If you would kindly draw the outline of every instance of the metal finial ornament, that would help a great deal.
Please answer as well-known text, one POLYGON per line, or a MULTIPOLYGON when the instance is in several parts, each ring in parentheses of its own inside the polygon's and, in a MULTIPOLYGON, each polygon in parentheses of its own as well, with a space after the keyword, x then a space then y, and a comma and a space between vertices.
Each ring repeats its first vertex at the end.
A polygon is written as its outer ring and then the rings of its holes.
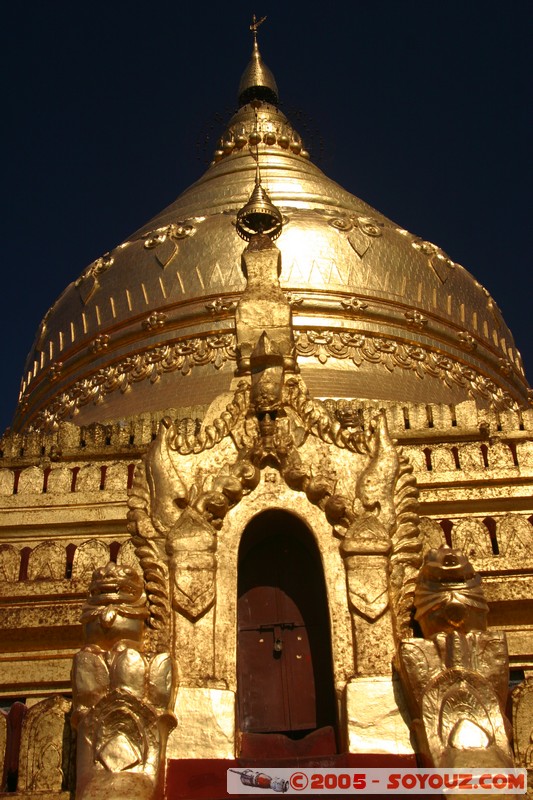
POLYGON ((268 236, 272 241, 278 238, 282 231, 282 214, 272 203, 266 191, 256 179, 256 183, 248 202, 237 212, 237 232, 245 241, 249 241, 255 234, 263 234, 268 236))
POLYGON ((250 26, 250 31, 252 31, 254 40, 254 45, 257 45, 257 31, 260 26, 268 17, 264 16, 258 21, 254 13, 252 19, 252 23, 250 26))
POLYGON ((257 39, 257 30, 266 19, 266 15, 258 20, 254 13, 252 23, 249 27, 253 35, 253 43, 252 56, 241 78, 239 89, 239 103, 241 107, 254 101, 266 102, 274 105, 278 105, 278 90, 273 74, 264 62, 259 51, 257 39))
MULTIPOLYGON (((257 234, 267 235, 272 241, 278 238, 282 231, 283 222, 281 213, 272 203, 266 191, 262 186, 259 162, 259 153, 258 140, 256 137, 255 152, 251 152, 256 162, 255 186, 247 203, 238 211, 236 226, 238 234, 246 241, 250 241, 251 237, 257 234)), ((255 131, 258 132, 258 118, 257 109, 254 109, 255 115, 255 131)))

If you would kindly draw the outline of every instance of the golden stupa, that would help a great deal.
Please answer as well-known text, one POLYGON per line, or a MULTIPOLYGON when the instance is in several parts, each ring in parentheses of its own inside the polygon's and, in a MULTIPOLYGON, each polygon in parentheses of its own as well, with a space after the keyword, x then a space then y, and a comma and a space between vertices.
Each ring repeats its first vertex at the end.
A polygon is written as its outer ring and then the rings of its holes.
POLYGON ((252 56, 239 85, 239 109, 229 122, 207 172, 137 233, 90 264, 44 316, 26 365, 13 429, 1 439, 0 628, 2 795, 32 799, 225 798, 228 767, 249 787, 264 768, 310 764, 362 771, 369 766, 531 769, 533 689, 533 412, 519 354, 496 303, 478 281, 437 246, 407 232, 324 175, 310 159, 300 136, 278 107, 278 88, 259 51, 254 17, 252 56))
POLYGON ((527 400, 527 386, 518 350, 494 300, 478 281, 437 246, 412 235, 326 177, 312 162, 301 138, 278 107, 277 85, 256 48, 241 79, 238 111, 230 121, 207 172, 169 206, 116 248, 95 261, 69 286, 45 316, 25 368, 15 428, 47 429, 63 419, 83 424, 120 418, 177 405, 207 404, 228 388, 235 368, 234 307, 246 283, 239 266, 241 243, 235 232, 236 214, 249 197, 259 161, 262 185, 283 216, 283 229, 277 244, 282 254, 281 284, 293 307, 293 325, 302 374, 314 396, 329 396, 332 380, 338 397, 362 397, 393 401, 455 403, 472 397, 488 407, 510 408, 527 400))

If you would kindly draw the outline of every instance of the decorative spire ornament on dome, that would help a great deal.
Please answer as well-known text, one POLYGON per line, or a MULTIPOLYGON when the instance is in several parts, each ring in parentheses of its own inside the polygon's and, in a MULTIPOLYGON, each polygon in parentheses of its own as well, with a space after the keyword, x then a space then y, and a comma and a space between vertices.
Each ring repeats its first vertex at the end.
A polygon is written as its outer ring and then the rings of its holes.
MULTIPOLYGON (((261 184, 261 177, 259 163, 259 154, 258 143, 256 139, 255 153, 253 153, 256 163, 255 185, 248 201, 237 213, 236 228, 240 237, 249 242, 254 235, 267 235, 272 242, 278 238, 282 231, 283 220, 281 212, 271 201, 266 191, 261 184)), ((255 108, 255 131, 258 127, 257 111, 255 108)))
POLYGON ((251 59, 242 75, 239 87, 239 106, 241 107, 256 100, 277 105, 279 99, 277 85, 272 73, 262 59, 259 51, 257 39, 257 31, 260 25, 266 20, 266 16, 257 21, 254 13, 250 29, 253 35, 253 47, 251 59))
POLYGON ((266 191, 261 184, 259 163, 257 158, 255 185, 248 201, 237 213, 236 229, 238 233, 245 241, 249 241, 254 235, 261 234, 268 236, 271 241, 277 239, 282 231, 282 214, 271 201, 266 191))

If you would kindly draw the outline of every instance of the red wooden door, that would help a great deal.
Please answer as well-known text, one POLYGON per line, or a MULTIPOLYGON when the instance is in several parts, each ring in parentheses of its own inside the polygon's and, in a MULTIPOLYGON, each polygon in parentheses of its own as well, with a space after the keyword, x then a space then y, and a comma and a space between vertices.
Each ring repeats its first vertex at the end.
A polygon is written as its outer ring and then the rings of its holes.
POLYGON ((253 733, 309 731, 323 725, 334 724, 334 715, 329 627, 325 591, 320 563, 309 533, 297 519, 283 512, 267 512, 246 535, 252 542, 241 559, 239 567, 238 628, 238 686, 240 729, 244 732, 253 733), (278 523, 272 528, 282 532, 264 535, 266 521, 278 523), (299 536, 292 535, 291 528, 300 532, 299 536), (305 536, 310 540, 306 547, 305 536))

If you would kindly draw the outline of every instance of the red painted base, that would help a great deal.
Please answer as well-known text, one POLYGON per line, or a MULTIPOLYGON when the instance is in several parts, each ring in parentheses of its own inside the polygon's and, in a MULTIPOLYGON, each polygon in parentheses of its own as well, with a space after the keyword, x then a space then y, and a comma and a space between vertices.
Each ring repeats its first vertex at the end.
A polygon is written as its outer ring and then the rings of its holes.
POLYGON ((323 757, 338 754, 335 732, 333 726, 324 726, 299 739, 292 739, 286 735, 279 733, 242 733, 240 759, 246 761, 250 759, 261 760, 265 758, 274 759, 294 759, 310 757, 323 757))
MULTIPOLYGON (((250 795, 228 795, 226 791, 227 779, 227 769, 232 768, 254 768, 262 770, 278 767, 303 767, 396 768, 416 767, 415 755, 401 756, 378 754, 336 754, 338 755, 283 758, 278 757, 248 758, 241 758, 233 760, 202 760, 194 759, 168 760, 167 768, 165 800, 228 800, 232 798, 239 800, 246 797, 258 797, 257 793, 250 795)), ((393 800, 394 794, 386 795, 366 795, 373 800, 393 800)), ((344 800, 348 797, 365 797, 364 791, 350 795, 342 794, 344 800)), ((328 793, 329 800, 338 800, 341 796, 328 793)), ((275 796, 269 793, 268 798, 275 796)), ((320 795, 314 795, 318 800, 320 795)), ((415 795, 409 795, 413 800, 415 795)))

